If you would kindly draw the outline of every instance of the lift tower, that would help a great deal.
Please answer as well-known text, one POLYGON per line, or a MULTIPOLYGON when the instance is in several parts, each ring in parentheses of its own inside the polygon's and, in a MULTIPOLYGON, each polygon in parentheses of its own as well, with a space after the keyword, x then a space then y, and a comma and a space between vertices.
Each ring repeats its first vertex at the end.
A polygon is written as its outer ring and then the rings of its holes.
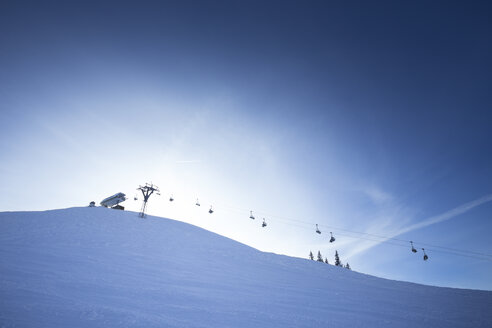
POLYGON ((139 216, 142 218, 146 217, 145 216, 145 211, 147 206, 147 202, 150 196, 151 196, 155 191, 156 195, 160 195, 159 189, 156 185, 146 183, 145 186, 141 186, 141 185, 136 189, 141 191, 143 195, 143 202, 139 216))

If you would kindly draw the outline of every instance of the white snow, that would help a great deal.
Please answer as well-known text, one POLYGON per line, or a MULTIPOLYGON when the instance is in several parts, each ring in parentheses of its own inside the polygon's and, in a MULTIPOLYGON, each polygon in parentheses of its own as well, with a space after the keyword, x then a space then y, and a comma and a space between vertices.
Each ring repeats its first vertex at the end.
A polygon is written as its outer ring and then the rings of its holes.
POLYGON ((492 292, 434 287, 377 278, 318 262, 261 252, 240 243, 185 223, 151 216, 141 220, 136 213, 96 207, 92 208, 74 208, 41 212, 0 212, 0 327, 285 327, 492 327, 492 292))

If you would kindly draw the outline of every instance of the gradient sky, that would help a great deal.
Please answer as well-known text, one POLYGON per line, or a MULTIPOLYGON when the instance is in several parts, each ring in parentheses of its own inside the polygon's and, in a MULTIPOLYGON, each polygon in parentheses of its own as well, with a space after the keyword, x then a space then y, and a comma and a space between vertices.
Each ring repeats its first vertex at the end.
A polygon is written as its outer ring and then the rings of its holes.
POLYGON ((492 111, 492 6, 490 2, 408 1, 62 1, 2 1, 0 7, 0 210, 41 210, 85 205, 121 191, 132 198, 124 203, 129 210, 139 210, 140 203, 132 200, 138 185, 150 181, 160 186, 163 196, 150 198, 149 213, 189 222, 266 251, 302 257, 319 250, 332 262, 335 249, 355 270, 387 278, 443 286, 492 289, 492 111), (411 254, 408 243, 378 238, 372 235, 415 241, 416 248, 426 247, 431 260, 423 262, 421 253, 411 254), (430 245, 480 253, 470 257, 454 255, 430 245), (338 238, 334 245, 328 242, 329 230, 338 238), (268 228, 259 227, 261 217, 267 218, 268 228), (249 220, 249 210, 254 210, 258 220, 249 220), (323 234, 314 233, 316 222, 323 234), (203 206, 193 206, 198 197, 203 206), (216 213, 206 213, 211 204, 216 213), (166 201, 172 193, 177 201, 166 201))

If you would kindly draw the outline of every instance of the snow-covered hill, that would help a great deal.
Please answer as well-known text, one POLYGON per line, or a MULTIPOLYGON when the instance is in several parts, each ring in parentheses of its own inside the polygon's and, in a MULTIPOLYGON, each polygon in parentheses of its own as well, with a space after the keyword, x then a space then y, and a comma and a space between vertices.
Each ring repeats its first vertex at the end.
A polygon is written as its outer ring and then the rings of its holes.
POLYGON ((492 292, 433 287, 382 279, 312 261, 265 253, 197 227, 177 221, 150 216, 145 219, 138 218, 136 213, 100 208, 72 208, 41 212, 0 212, 0 327, 276 327, 492 327, 492 292))

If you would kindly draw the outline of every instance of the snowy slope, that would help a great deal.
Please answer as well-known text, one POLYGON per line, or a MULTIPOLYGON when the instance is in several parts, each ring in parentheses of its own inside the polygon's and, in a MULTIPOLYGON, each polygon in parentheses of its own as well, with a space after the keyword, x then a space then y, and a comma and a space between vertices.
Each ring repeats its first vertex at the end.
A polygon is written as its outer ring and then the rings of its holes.
POLYGON ((492 327, 492 292, 432 287, 382 279, 307 260, 265 253, 189 224, 156 217, 138 218, 136 213, 100 208, 72 208, 42 212, 0 212, 0 327, 337 327, 492 327))

